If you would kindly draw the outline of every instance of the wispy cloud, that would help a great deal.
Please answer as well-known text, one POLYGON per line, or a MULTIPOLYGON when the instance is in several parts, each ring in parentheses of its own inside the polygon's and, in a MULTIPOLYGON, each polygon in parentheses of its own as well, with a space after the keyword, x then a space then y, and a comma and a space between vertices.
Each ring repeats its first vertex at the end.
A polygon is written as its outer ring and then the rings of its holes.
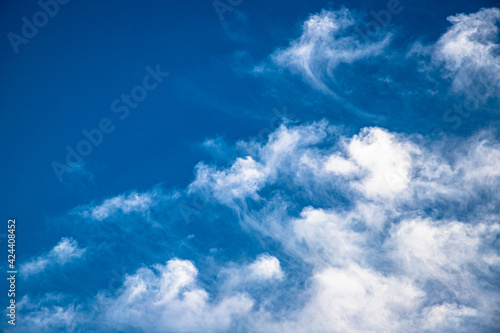
POLYGON ((20 273, 25 277, 38 274, 49 268, 60 266, 62 266, 70 262, 83 256, 86 250, 79 248, 77 241, 72 238, 63 237, 57 245, 48 252, 21 265, 20 269, 20 273))
POLYGON ((391 34, 384 35, 380 40, 364 41, 354 32, 353 28, 361 19, 344 7, 337 11, 323 10, 318 14, 311 15, 304 23, 302 27, 302 35, 297 39, 292 41, 287 48, 276 50, 271 56, 272 61, 279 67, 286 68, 299 74, 314 87, 326 93, 336 95, 328 86, 327 79, 335 80, 334 70, 341 64, 351 64, 362 59, 381 55, 391 40, 391 34))
POLYGON ((491 98, 500 98, 500 57, 498 53, 500 46, 498 42, 498 23, 500 19, 500 10, 496 8, 484 8, 477 12, 469 14, 459 14, 448 17, 451 27, 433 44, 424 46, 420 43, 415 44, 410 52, 412 54, 430 55, 431 63, 427 70, 440 70, 443 78, 451 80, 452 91, 476 102, 476 107, 487 102, 491 98))
POLYGON ((444 63, 444 75, 452 79, 453 89, 470 97, 475 98, 483 102, 490 97, 498 97, 500 92, 500 57, 498 53, 500 46, 498 42, 498 23, 500 19, 500 11, 498 8, 483 9, 476 13, 455 15, 447 18, 452 25, 448 30, 436 43, 432 60, 444 63))
POLYGON ((135 192, 135 191, 126 195, 121 195, 104 200, 101 204, 96 205, 94 204, 77 207, 73 212, 83 217, 98 221, 102 221, 117 213, 128 214, 134 213, 147 214, 150 208, 158 204, 165 197, 160 190, 152 190, 152 191, 141 193, 135 192))

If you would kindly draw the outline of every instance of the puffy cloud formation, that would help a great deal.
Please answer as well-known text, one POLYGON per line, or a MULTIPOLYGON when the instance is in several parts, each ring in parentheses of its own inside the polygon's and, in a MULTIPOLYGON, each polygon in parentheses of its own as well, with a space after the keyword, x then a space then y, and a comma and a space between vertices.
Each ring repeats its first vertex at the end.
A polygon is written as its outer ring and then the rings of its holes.
POLYGON ((82 257, 86 250, 79 248, 77 241, 72 238, 63 237, 58 244, 47 253, 22 264, 19 269, 21 274, 25 277, 38 274, 42 272, 49 267, 60 266, 64 265, 78 258, 82 257))
MULTIPOLYGON (((260 254, 247 263, 223 263, 216 269, 210 289, 206 289, 198 278, 198 270, 190 260, 171 259, 166 263, 141 268, 126 277, 116 294, 100 292, 94 301, 97 305, 90 313, 98 330, 197 332, 361 332, 371 331, 398 332, 486 331, 498 328, 500 260, 497 241, 500 234, 498 193, 500 185, 500 144, 487 133, 480 133, 466 140, 449 139, 432 143, 420 136, 399 134, 375 127, 361 129, 359 134, 348 137, 324 120, 304 125, 279 127, 266 142, 249 141, 236 143, 243 154, 223 168, 203 163, 198 165, 195 179, 188 188, 189 192, 203 193, 212 204, 196 223, 202 223, 225 207, 234 212, 233 221, 245 227, 246 232, 279 245, 272 254, 260 254), (288 258, 284 264, 278 257, 288 258)), ((34 321, 43 314, 50 317, 64 314, 70 327, 84 314, 85 305, 63 304, 57 308, 33 307, 26 315, 34 321)), ((52 250, 53 256, 64 251, 52 250)))
POLYGON ((257 190, 261 187, 266 176, 264 170, 259 170, 260 166, 249 156, 245 158, 238 158, 229 170, 217 171, 207 166, 202 163, 197 166, 197 182, 192 186, 201 187, 206 185, 215 190, 215 194, 220 200, 224 201, 228 195, 232 198, 243 198, 249 195, 255 194, 257 190))
POLYGON ((351 138, 338 135, 336 129, 324 121, 302 126, 280 127, 263 146, 254 142, 238 144, 247 148, 248 156, 237 159, 231 167, 220 170, 205 165, 189 189, 204 191, 223 204, 233 207, 238 213, 240 222, 281 243, 286 253, 300 259, 314 267, 309 278, 309 288, 302 291, 307 300, 302 307, 273 319, 270 314, 263 315, 260 311, 252 332, 360 332, 373 331, 396 332, 418 332, 423 327, 432 332, 460 329, 473 332, 480 327, 498 327, 499 289, 493 285, 499 279, 500 259, 494 243, 500 233, 497 192, 500 186, 500 174, 495 166, 500 164, 500 145, 487 133, 481 133, 467 140, 430 143, 422 137, 397 134, 380 128, 365 128, 351 138), (245 176, 239 182, 231 183, 232 188, 245 187, 245 192, 222 191, 220 186, 236 164, 240 173, 259 171, 259 184, 249 189, 245 176), (240 169, 241 158, 253 161, 248 170, 240 169), (248 209, 249 201, 258 203, 259 211, 248 209))
POLYGON ((203 163, 198 165, 196 179, 190 186, 190 190, 210 191, 215 198, 225 203, 246 198, 258 199, 260 190, 271 183, 275 183, 285 178, 295 185, 307 188, 320 186, 326 189, 327 183, 340 183, 350 188, 350 194, 359 193, 368 199, 377 200, 391 199, 408 187, 410 180, 411 156, 419 153, 419 148, 409 141, 400 140, 399 136, 380 128, 366 128, 352 138, 339 137, 335 145, 336 151, 319 151, 313 147, 333 140, 336 129, 328 125, 326 120, 309 125, 290 128, 283 126, 270 136, 269 141, 265 146, 259 146, 254 143, 241 143, 247 150, 250 155, 237 159, 231 167, 226 170, 218 170, 203 163))
POLYGON ((281 268, 279 260, 275 257, 267 254, 261 254, 251 264, 234 267, 229 267, 222 269, 219 275, 224 282, 224 289, 231 290, 241 287, 247 287, 250 285, 258 285, 264 283, 283 280, 284 274, 281 268))
POLYGON ((229 330, 233 320, 249 312, 253 304, 253 300, 243 293, 234 293, 215 302, 210 300, 209 294, 197 284, 196 279, 198 272, 194 264, 186 260, 172 259, 164 265, 156 265, 151 268, 141 268, 134 274, 126 277, 122 288, 116 298, 100 297, 99 301, 102 305, 103 322, 107 323, 110 330, 133 328, 150 332, 162 332, 166 331, 185 332, 202 331, 206 332, 223 331, 229 330))
POLYGON ((390 42, 391 34, 386 34, 383 39, 365 42, 353 32, 353 27, 361 21, 346 8, 336 11, 323 10, 321 13, 312 15, 303 23, 301 36, 297 39, 292 41, 288 47, 284 49, 277 50, 271 57, 275 64, 279 66, 300 74, 315 88, 327 93, 332 93, 325 82, 326 77, 333 78, 333 73, 338 64, 350 64, 362 59, 380 55, 390 42))
POLYGON ((423 296, 421 291, 408 280, 392 277, 388 277, 366 268, 351 264, 344 268, 331 267, 317 272, 311 279, 310 298, 303 308, 295 315, 282 322, 265 323, 256 331, 263 332, 364 332, 370 331, 379 332, 393 332, 408 331, 410 319, 417 310, 423 296))
POLYGON ((362 182, 357 185, 366 196, 374 198, 379 197, 390 197, 405 189, 408 185, 410 179, 409 175, 411 160, 410 154, 419 150, 412 147, 411 144, 399 143, 394 135, 390 134, 385 131, 378 128, 364 130, 359 137, 355 137, 349 144, 348 150, 353 162, 369 172, 369 176, 362 182))

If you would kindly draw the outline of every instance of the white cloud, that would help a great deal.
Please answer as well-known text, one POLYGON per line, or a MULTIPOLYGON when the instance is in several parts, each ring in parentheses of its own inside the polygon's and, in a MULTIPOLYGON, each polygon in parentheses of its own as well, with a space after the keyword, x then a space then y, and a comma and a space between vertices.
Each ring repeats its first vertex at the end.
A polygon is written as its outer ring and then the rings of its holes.
POLYGON ((46 269, 51 267, 64 265, 78 258, 82 257, 86 250, 78 248, 78 242, 72 238, 63 237, 58 244, 47 253, 35 258, 30 261, 25 263, 20 266, 20 272, 24 277, 28 277, 31 275, 35 275, 40 273, 46 269))
POLYGON ((280 281, 284 278, 284 274, 281 268, 279 260, 275 257, 268 254, 261 254, 250 264, 238 266, 226 267, 221 270, 219 274, 219 278, 223 283, 223 288, 226 292, 240 289, 238 288, 253 287, 258 287, 270 282, 280 281))
POLYGON ((62 302, 65 298, 60 294, 55 294, 49 293, 39 298, 33 299, 27 296, 23 296, 16 304, 18 315, 16 319, 16 326, 12 326, 12 329, 7 328, 4 332, 18 332, 20 331, 28 333, 49 333, 57 331, 74 332, 78 332, 78 327, 86 322, 88 318, 81 307, 72 303, 64 306, 53 306, 53 302, 62 302))
POLYGON ((126 277, 123 287, 115 298, 100 296, 100 302, 104 309, 103 315, 107 325, 115 330, 121 328, 131 328, 153 332, 173 331, 178 332, 205 332, 226 331, 231 327, 233 320, 248 313, 253 305, 253 300, 243 293, 235 293, 215 301, 210 299, 209 294, 197 284, 196 278, 198 271, 192 263, 186 260, 172 259, 164 265, 156 265, 151 268, 141 268, 134 274, 126 277))
POLYGON ((362 247, 365 239, 363 235, 352 230, 349 224, 350 220, 345 216, 309 207, 303 210, 300 217, 292 222, 292 225, 295 243, 287 243, 289 247, 296 250, 298 255, 302 256, 305 260, 316 265, 344 265, 352 261, 359 261, 362 254, 362 247))
MULTIPOLYGON (((452 140, 430 147, 418 136, 411 137, 374 127, 361 129, 359 134, 349 137, 339 135, 336 129, 324 121, 298 126, 282 126, 271 135, 267 143, 262 144, 251 141, 247 143, 239 142, 239 148, 246 156, 235 160, 228 168, 217 168, 203 164, 198 165, 196 178, 189 188, 191 192, 202 191, 213 196, 217 201, 227 204, 237 199, 260 199, 260 191, 269 186, 278 184, 283 187, 285 181, 288 190, 301 189, 301 195, 310 198, 325 196, 328 191, 338 191, 349 199, 355 199, 359 216, 374 213, 376 218, 384 215, 386 210, 394 210, 393 205, 405 204, 413 207, 436 200, 466 201, 472 199, 481 191, 496 191, 500 186, 500 171, 497 167, 500 163, 500 145, 489 132, 480 133, 466 140, 452 140), (382 201, 374 206, 371 201, 382 201)), ((381 222, 368 222, 374 225, 381 227, 381 222)))
MULTIPOLYGON (((78 328, 89 331, 200 332, 239 332, 243 322, 247 332, 462 332, 497 331, 500 326, 500 256, 497 249, 500 232, 500 142, 492 133, 483 132, 466 139, 446 138, 441 142, 428 142, 426 138, 396 133, 377 127, 362 128, 357 135, 346 136, 325 120, 302 125, 282 124, 264 143, 257 140, 241 141, 231 148, 219 139, 205 141, 204 146, 225 162, 218 165, 202 162, 195 167, 196 179, 187 187, 187 194, 201 193, 213 202, 196 211, 207 225, 213 219, 232 219, 270 252, 243 263, 220 263, 215 251, 200 260, 200 270, 207 270, 206 275, 198 276, 198 269, 191 261, 175 259, 139 269, 126 276, 115 294, 102 291, 84 307, 57 296, 48 296, 39 301, 24 297, 18 304, 23 332, 74 331, 78 328)), ((361 39, 354 31, 361 19, 345 8, 335 11, 324 10, 307 18, 302 26, 301 35, 286 47, 273 52, 269 58, 275 66, 298 75, 315 89, 334 97, 337 74, 350 65, 382 55, 388 48, 392 37, 390 33, 368 41, 361 39)), ((452 91, 480 104, 500 96, 500 47, 498 43, 499 8, 489 8, 474 13, 449 16, 450 27, 432 46, 415 45, 411 52, 430 57, 429 71, 439 70, 444 79, 450 79, 452 91)), ((88 220, 102 221, 130 214, 140 222, 154 210, 174 226, 176 217, 158 204, 166 198, 178 198, 155 189, 143 193, 133 192, 106 199, 102 203, 78 207, 73 212, 88 220)), ((22 276, 28 277, 81 258, 85 252, 73 238, 63 238, 53 249, 19 266, 22 276)), ((200 241, 190 234, 183 245, 191 251, 195 240, 209 248, 216 245, 205 239, 200 241)), ((253 70, 265 72, 272 68, 260 65, 253 70)), ((195 221, 189 231, 197 233, 195 221)), ((231 235, 220 230, 218 237, 231 235)))
POLYGON ((391 34, 387 34, 382 40, 363 42, 351 28, 360 21, 348 10, 344 8, 337 11, 322 10, 321 13, 312 15, 303 23, 302 34, 298 39, 292 41, 289 47, 275 51, 271 57, 275 64, 301 74, 312 86, 326 93, 332 93, 325 82, 326 77, 334 78, 334 69, 340 64, 350 64, 362 59, 380 55, 390 42, 391 34))
POLYGON ((213 191, 214 196, 221 201, 227 203, 234 199, 240 199, 249 196, 257 199, 257 192, 265 181, 266 175, 260 164, 255 162, 252 157, 248 156, 244 158, 238 158, 229 170, 225 170, 219 171, 214 168, 201 163, 197 165, 197 178, 190 186, 191 193, 195 189, 200 189, 209 186, 213 191))
POLYGON ((102 221, 119 212, 124 214, 137 213, 146 214, 150 208, 156 205, 165 196, 158 190, 154 190, 149 192, 141 193, 133 192, 127 195, 121 195, 105 200, 101 205, 90 205, 77 207, 74 211, 78 214, 86 218, 90 218, 95 220, 102 221))
POLYGON ((408 143, 400 143, 394 135, 380 128, 366 128, 361 131, 360 136, 356 136, 350 141, 348 149, 353 161, 358 165, 368 171, 369 175, 362 181, 355 185, 368 197, 372 198, 381 197, 385 198, 392 197, 407 187, 410 181, 410 177, 409 173, 411 165, 411 158, 410 153, 418 150, 408 143))
POLYGON ((406 331, 409 323, 420 303, 423 296, 422 292, 412 284, 410 280, 384 276, 371 270, 353 264, 343 268, 329 268, 315 273, 312 279, 312 285, 309 291, 311 298, 297 314, 272 330, 274 332, 368 332, 397 332, 406 331), (277 328, 281 326, 282 330, 277 328))
POLYGON ((477 310, 466 306, 460 306, 456 304, 445 303, 437 305, 424 309, 424 326, 421 328, 431 331, 435 331, 452 330, 456 331, 460 330, 463 319, 470 317, 474 317, 478 315, 477 310))
POLYGON ((487 244, 500 234, 500 224, 495 223, 489 225, 481 223, 473 225, 457 222, 437 222, 421 219, 404 221, 394 227, 389 243, 393 243, 394 249, 394 255, 397 261, 405 271, 419 281, 423 281, 435 279, 444 282, 450 293, 456 293, 455 298, 471 301, 471 293, 478 293, 474 284, 478 283, 473 275, 489 275, 488 271, 496 267, 500 269, 500 256, 487 244))
POLYGON ((267 184, 274 181, 279 177, 278 173, 293 171, 305 162, 296 158, 307 152, 307 148, 324 140, 330 130, 327 122, 321 121, 310 125, 293 128, 282 126, 274 133, 270 135, 268 143, 263 146, 254 142, 240 142, 241 148, 249 154, 243 158, 237 158, 230 167, 222 170, 204 163, 199 163, 196 168, 196 179, 189 185, 189 192, 201 191, 211 195, 219 201, 226 204, 238 199, 250 198, 259 199, 258 191, 267 184))
POLYGON ((487 224, 482 223, 470 224, 452 221, 435 221, 418 219, 404 221, 394 227, 386 244, 392 248, 392 254, 401 272, 412 279, 414 283, 427 291, 426 296, 428 303, 437 304, 422 308, 422 319, 423 326, 432 331, 439 331, 445 328, 458 330, 462 330, 465 320, 475 319, 486 324, 494 325, 495 315, 499 305, 497 301, 500 293, 493 290, 487 291, 483 290, 482 281, 492 277, 493 271, 500 269, 500 257, 493 245, 494 241, 500 234, 500 227, 499 223, 487 224), (439 293, 428 289, 431 284, 439 284, 439 293))
MULTIPOLYGON (((199 164, 194 182, 188 188, 193 193, 202 192, 214 199, 213 206, 234 209, 234 223, 239 223, 262 243, 270 240, 270 254, 260 254, 255 260, 242 264, 216 264, 213 252, 206 261, 212 280, 198 279, 198 269, 190 261, 171 259, 166 264, 142 268, 127 277, 116 295, 99 294, 98 301, 101 311, 95 314, 108 331, 116 329, 156 332, 236 332, 241 325, 250 332, 404 332, 479 331, 484 327, 492 330, 500 325, 497 319, 500 291, 497 284, 500 261, 496 244, 499 233, 500 143, 489 133, 479 133, 468 139, 447 139, 443 142, 428 143, 423 137, 405 135, 374 127, 361 129, 358 135, 344 136, 326 121, 308 124, 282 126, 270 135, 268 142, 239 142, 234 150, 242 155, 222 167, 199 164), (281 263, 276 257, 289 259, 281 263)), ((201 220, 205 223, 221 212, 210 206, 201 220)), ((51 251, 53 258, 66 251, 60 250, 51 251)), ((49 309, 48 316, 56 310, 49 309)))
POLYGON ((417 44, 412 48, 412 53, 425 54, 431 54, 433 64, 441 69, 443 77, 451 79, 453 91, 463 95, 479 104, 484 104, 490 98, 500 98, 500 62, 498 38, 498 23, 500 19, 500 10, 496 8, 484 8, 477 12, 469 14, 459 14, 448 17, 451 27, 433 45, 427 46, 417 44))
POLYGON ((248 279, 258 281, 262 281, 275 279, 279 280, 283 278, 283 273, 281 269, 279 260, 275 257, 268 255, 260 255, 254 262, 249 265, 248 270, 248 279))
MULTIPOLYGON (((257 198, 263 205, 260 213, 250 210, 243 204, 236 208, 243 223, 280 242, 288 254, 312 265, 316 270, 310 278, 311 287, 302 292, 310 298, 305 305, 279 318, 272 318, 272 314, 259 312, 258 321, 251 330, 265 332, 296 331, 335 332, 398 331, 417 332, 420 327, 427 327, 430 332, 483 323, 492 327, 496 325, 493 319, 500 306, 496 300, 498 292, 486 291, 477 278, 492 275, 500 262, 493 245, 499 231, 494 203, 500 184, 500 147, 490 134, 481 133, 466 140, 451 139, 447 142, 428 146, 422 138, 406 136, 378 128, 366 128, 350 138, 335 135, 335 130, 325 122, 276 130, 265 145, 246 145, 254 161, 267 175, 258 187, 263 194, 268 187, 280 187, 276 200, 257 198), (287 214, 287 206, 296 204, 297 198, 313 203, 320 192, 317 188, 329 189, 343 194, 350 204, 338 207, 334 204, 327 208, 303 207, 298 218, 287 214), (435 207, 450 217, 460 217, 463 221, 459 222, 445 218, 437 221, 423 209, 428 206, 435 207), (392 226, 391 233, 383 231, 392 226), (314 189, 309 196, 308 188, 314 189)), ((328 196, 323 196, 321 204, 329 203, 328 196)))
POLYGON ((333 173, 337 175, 347 175, 352 174, 357 171, 358 171, 358 167, 351 161, 338 155, 339 154, 335 154, 330 156, 326 162, 324 166, 325 170, 333 173))

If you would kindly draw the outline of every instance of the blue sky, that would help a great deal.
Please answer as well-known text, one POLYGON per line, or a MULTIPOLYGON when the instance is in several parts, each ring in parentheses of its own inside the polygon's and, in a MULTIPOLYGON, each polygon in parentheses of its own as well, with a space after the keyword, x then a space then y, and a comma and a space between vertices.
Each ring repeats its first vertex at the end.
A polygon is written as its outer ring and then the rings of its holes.
MULTIPOLYGON (((2 216, 17 219, 18 321, 15 329, 2 320, 0 328, 10 332, 447 332, 496 332, 500 327, 499 189, 500 141, 498 131, 500 108, 500 11, 495 1, 359 1, 325 2, 228 1, 166 2, 161 1, 91 2, 43 0, 23 2, 3 1, 0 10, 2 88, 0 92, 1 132, 2 216)), ((6 228, 0 239, 6 247, 6 228)))

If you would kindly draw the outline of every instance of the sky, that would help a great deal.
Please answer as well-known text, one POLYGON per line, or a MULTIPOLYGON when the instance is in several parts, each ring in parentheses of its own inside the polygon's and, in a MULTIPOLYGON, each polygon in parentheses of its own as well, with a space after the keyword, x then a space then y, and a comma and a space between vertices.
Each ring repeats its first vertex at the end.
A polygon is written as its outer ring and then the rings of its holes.
MULTIPOLYGON (((386 1, 270 1, 226 0, 179 2, 167 1, 105 1, 47 0, 19 2, 8 0, 0 2, 0 71, 1 213, 0 246, 7 256, 8 219, 16 218, 16 326, 9 324, 6 309, 0 327, 5 332, 499 332, 500 328, 500 121, 500 2, 483 0, 469 1, 390 0, 386 1)), ((8 306, 8 280, 2 279, 1 303, 8 306)), ((2 260, 0 269, 7 273, 8 261, 2 260)))

